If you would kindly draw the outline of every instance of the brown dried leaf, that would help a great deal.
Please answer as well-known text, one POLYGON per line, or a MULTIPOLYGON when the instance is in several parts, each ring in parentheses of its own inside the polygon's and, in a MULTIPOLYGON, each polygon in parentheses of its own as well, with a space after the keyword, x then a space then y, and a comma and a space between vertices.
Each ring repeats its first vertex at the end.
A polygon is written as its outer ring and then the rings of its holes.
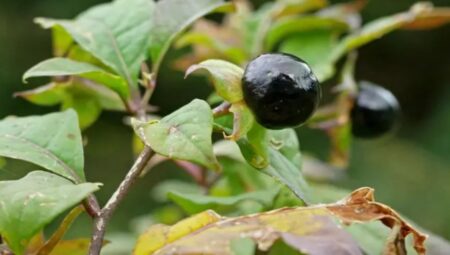
POLYGON ((384 224, 393 230, 389 236, 384 254, 389 255, 403 254, 405 245, 404 241, 407 235, 412 234, 414 238, 414 247, 419 254, 425 254, 424 242, 426 237, 407 223, 392 209, 385 205, 374 201, 373 188, 362 188, 355 191, 347 197, 337 203, 308 207, 286 208, 258 214, 233 218, 222 218, 210 211, 196 215, 172 226, 158 225, 152 227, 138 239, 134 255, 163 254, 232 254, 230 246, 233 241, 244 238, 250 238, 255 242, 259 250, 268 251, 277 240, 281 240, 293 248, 303 253, 315 255, 330 254, 362 254, 361 250, 351 236, 334 222, 338 221, 346 224, 355 223, 365 223, 376 220, 380 220, 384 224))

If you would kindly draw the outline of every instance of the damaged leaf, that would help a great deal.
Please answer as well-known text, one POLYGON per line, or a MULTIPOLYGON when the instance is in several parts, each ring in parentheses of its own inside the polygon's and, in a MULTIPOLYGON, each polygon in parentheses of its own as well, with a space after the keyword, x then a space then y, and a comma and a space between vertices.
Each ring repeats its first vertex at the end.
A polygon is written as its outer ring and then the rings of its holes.
POLYGON ((213 153, 212 138, 213 114, 208 104, 204 101, 196 99, 187 105, 160 120, 155 120, 145 123, 134 120, 133 124, 135 131, 145 143, 153 149, 157 153, 172 159, 183 160, 199 164, 211 169, 219 170, 220 166, 217 161, 213 153))
POLYGON ((230 112, 232 112, 234 116, 233 127, 233 132, 231 136, 227 136, 228 139, 236 141, 245 136, 252 128, 254 124, 254 117, 252 113, 245 103, 243 101, 236 103, 232 104, 231 109, 230 107, 230 112))
POLYGON ((225 100, 231 103, 235 103, 243 100, 243 97, 241 85, 241 81, 243 76, 244 70, 238 66, 226 61, 221 60, 217 60, 211 59, 192 66, 186 71, 186 76, 188 76, 192 73, 197 71, 203 69, 208 71, 212 78, 216 93, 220 96, 225 100))
POLYGON ((416 250, 420 255, 425 253, 424 243, 426 236, 414 229, 399 216, 394 210, 383 204, 374 201, 372 188, 362 188, 355 191, 347 197, 336 203, 320 205, 309 207, 285 208, 263 213, 233 218, 222 218, 209 211, 203 213, 184 220, 172 226, 158 225, 152 227, 138 239, 134 255, 161 254, 232 254, 232 244, 237 239, 248 238, 254 241, 258 250, 267 252, 279 239, 293 249, 305 254, 317 255, 326 254, 363 254, 361 249, 350 235, 338 225, 343 224, 362 224, 377 220, 381 221, 384 225, 392 229, 393 239, 389 238, 386 246, 387 250, 393 245, 400 248, 404 244, 404 240, 409 234, 413 235, 416 250), (205 221, 205 215, 214 215, 211 220, 205 221))
POLYGON ((55 218, 66 210, 81 202, 87 196, 99 189, 99 184, 91 183, 75 184, 65 178, 59 176, 51 173, 40 171, 34 171, 21 179, 12 181, 4 181, 0 182, 0 233, 10 248, 14 251, 16 255, 22 255, 27 245, 33 236, 34 236, 55 218))

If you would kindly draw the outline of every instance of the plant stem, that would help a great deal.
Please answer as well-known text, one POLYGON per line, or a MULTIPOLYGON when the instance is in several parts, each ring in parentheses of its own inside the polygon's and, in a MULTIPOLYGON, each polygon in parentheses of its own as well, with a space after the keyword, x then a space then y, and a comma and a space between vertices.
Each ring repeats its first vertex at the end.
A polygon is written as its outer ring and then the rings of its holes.
POLYGON ((91 218, 93 218, 97 217, 100 213, 100 207, 96 198, 93 194, 91 194, 83 201, 83 205, 86 211, 91 218))
POLYGON ((94 225, 93 235, 91 240, 91 244, 90 248, 89 255, 99 255, 103 245, 104 237, 106 230, 106 226, 115 211, 121 202, 128 193, 131 187, 139 177, 143 170, 144 170, 147 163, 154 154, 153 150, 146 146, 137 159, 123 181, 121 183, 118 188, 101 211, 99 215, 95 218, 94 225))
POLYGON ((232 105, 228 102, 223 102, 223 103, 219 105, 211 111, 213 111, 213 113, 214 117, 220 117, 229 113, 230 113, 230 109, 232 105))

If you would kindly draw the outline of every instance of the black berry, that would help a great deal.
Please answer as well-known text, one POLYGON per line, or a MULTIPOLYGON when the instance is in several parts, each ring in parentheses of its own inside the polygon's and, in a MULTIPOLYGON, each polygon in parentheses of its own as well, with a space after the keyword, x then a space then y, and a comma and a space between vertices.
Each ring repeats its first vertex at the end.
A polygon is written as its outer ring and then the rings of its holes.
POLYGON ((299 126, 305 122, 311 116, 318 106, 321 96, 321 91, 319 83, 309 66, 302 60, 295 56, 287 54, 264 54, 251 61, 246 68, 243 78, 243 86, 244 98, 246 103, 255 115, 257 121, 263 126, 270 129, 280 129, 299 126))
POLYGON ((399 112, 399 103, 393 94, 389 91, 377 85, 367 82, 361 82, 359 94, 358 94, 351 112, 352 126, 352 132, 355 137, 364 138, 374 138, 382 135, 393 129, 398 118, 399 112))

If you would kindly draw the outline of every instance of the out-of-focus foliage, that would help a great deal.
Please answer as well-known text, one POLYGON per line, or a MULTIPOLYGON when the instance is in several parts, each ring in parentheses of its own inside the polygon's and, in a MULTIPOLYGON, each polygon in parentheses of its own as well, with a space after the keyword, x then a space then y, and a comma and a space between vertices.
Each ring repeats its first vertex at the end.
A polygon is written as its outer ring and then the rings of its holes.
MULTIPOLYGON (((310 185, 312 179, 333 182, 336 177, 348 175, 350 186, 362 186, 353 179, 356 169, 373 168, 371 173, 364 174, 378 180, 385 178, 375 167, 390 166, 394 169, 406 169, 408 165, 430 165, 445 177, 445 159, 421 157, 424 153, 401 141, 394 141, 390 148, 377 148, 375 154, 363 155, 359 141, 352 139, 349 113, 358 90, 357 63, 357 49, 398 29, 418 30, 438 28, 450 21, 450 9, 425 3, 416 3, 409 10, 363 23, 360 14, 365 12, 365 1, 331 4, 321 0, 285 0, 271 1, 257 7, 247 1, 197 0, 129 1, 118 0, 89 9, 72 20, 39 18, 35 21, 52 32, 54 57, 37 64, 24 74, 23 79, 51 77, 52 81, 41 87, 15 94, 37 105, 50 106, 60 105, 63 110, 73 108, 78 115, 79 126, 84 130, 95 124, 103 111, 115 111, 116 120, 126 114, 139 117, 158 110, 147 101, 167 106, 185 98, 183 93, 170 92, 170 98, 161 95, 159 91, 172 89, 163 60, 173 41, 177 49, 191 47, 181 51, 181 57, 169 60, 167 66, 174 66, 192 76, 184 82, 198 82, 192 74, 207 70, 215 91, 208 101, 196 100, 164 117, 150 117, 151 121, 124 120, 132 123, 137 135, 158 154, 147 166, 150 178, 139 189, 145 190, 165 173, 150 168, 181 169, 193 181, 174 184, 162 182, 157 188, 160 207, 148 215, 152 204, 133 201, 123 206, 131 211, 131 207, 148 216, 139 218, 140 229, 114 239, 112 246, 122 244, 123 252, 131 250, 132 242, 145 226, 159 222, 173 223, 188 215, 212 208, 222 214, 237 217, 225 220, 212 213, 200 214, 169 227, 157 225, 142 235, 135 253, 176 248, 189 253, 191 248, 204 250, 211 248, 207 243, 216 237, 227 250, 240 254, 253 254, 256 249, 269 250, 269 254, 296 254, 300 253, 324 254, 338 247, 329 235, 340 237, 352 254, 378 254, 383 248, 386 254, 405 254, 404 238, 409 231, 415 234, 414 246, 420 254, 424 252, 423 242, 425 238, 388 207, 374 202, 371 189, 359 190, 343 203, 324 206, 308 206, 315 203, 335 201, 340 189, 310 185), (322 146, 319 139, 302 139, 302 148, 321 147, 322 159, 302 155, 295 130, 270 131, 258 125, 243 100, 240 82, 245 64, 257 55, 269 51, 289 52, 306 60, 321 81, 326 82, 325 104, 301 131, 323 133, 328 139, 329 146, 322 146), (393 229, 385 248, 386 227, 371 224, 346 229, 353 237, 330 221, 316 220, 316 209, 322 214, 331 207, 351 211, 352 217, 332 211, 337 223, 378 219, 393 229), (261 219, 268 215, 272 233, 265 226, 248 224, 247 219, 261 219), (240 234, 214 225, 238 222, 240 234), (296 207, 247 217, 239 215, 261 212, 287 206, 296 207), (208 236, 207 241, 190 235, 193 229, 208 236), (211 19, 199 19, 208 13, 224 13, 211 19), (306 226, 311 227, 312 234, 298 233, 306 226), (285 217, 290 210, 302 217, 285 217), (257 233, 265 233, 273 238, 258 238, 257 233), (351 164, 359 161, 372 163, 367 166, 351 164), (372 205, 380 215, 373 215, 372 205), (253 239, 241 238, 243 233, 253 239), (318 237, 321 245, 314 245, 318 237)), ((0 123, 0 156, 31 162, 59 176, 44 172, 34 172, 16 181, 1 181, 6 195, 0 196, 0 206, 15 212, 28 210, 42 215, 35 205, 48 195, 56 196, 54 189, 62 185, 55 178, 67 181, 63 194, 77 194, 71 199, 59 198, 48 206, 57 208, 45 217, 35 217, 28 232, 15 228, 16 223, 5 216, 0 232, 8 247, 0 244, 0 252, 11 249, 17 254, 59 254, 63 251, 72 254, 85 254, 89 242, 85 239, 61 240, 72 220, 70 213, 49 240, 45 241, 40 231, 65 210, 74 206, 97 189, 97 184, 85 182, 83 146, 87 144, 90 173, 100 180, 114 174, 116 149, 124 156, 131 146, 110 146, 125 140, 131 144, 127 131, 115 132, 113 138, 96 147, 97 133, 91 137, 89 128, 82 138, 74 112, 69 110, 63 113, 24 118, 8 118, 0 123), (33 181, 23 192, 22 182, 36 174, 46 175, 42 183, 33 181), (19 203, 9 201, 9 194, 24 192, 19 203), (104 155, 106 165, 98 166, 97 157, 92 155, 104 155)), ((447 242, 432 235, 427 244, 430 254, 438 254, 449 247, 447 242)), ((427 178, 408 179, 408 174, 402 174, 396 181, 413 184, 406 191, 425 184, 427 178)), ((16 169, 16 160, 0 164, 0 169, 16 169)), ((427 190, 419 190, 413 197, 425 201, 427 190)), ((443 208, 433 196, 426 207, 443 208)), ((187 91, 204 91, 200 85, 190 84, 187 91)), ((421 210, 415 210, 414 218, 424 223, 421 210)), ((120 249, 111 249, 104 254, 120 254, 120 249)), ((381 182, 373 186, 384 187, 391 178, 381 182)), ((111 125, 102 127, 108 135, 111 125)), ((169 111, 163 108, 159 115, 163 116, 169 111)), ((142 149, 141 145, 134 148, 137 153, 142 149)), ((431 144, 439 144, 423 136, 431 144)), ((129 221, 129 216, 122 217, 122 221, 129 221)))

